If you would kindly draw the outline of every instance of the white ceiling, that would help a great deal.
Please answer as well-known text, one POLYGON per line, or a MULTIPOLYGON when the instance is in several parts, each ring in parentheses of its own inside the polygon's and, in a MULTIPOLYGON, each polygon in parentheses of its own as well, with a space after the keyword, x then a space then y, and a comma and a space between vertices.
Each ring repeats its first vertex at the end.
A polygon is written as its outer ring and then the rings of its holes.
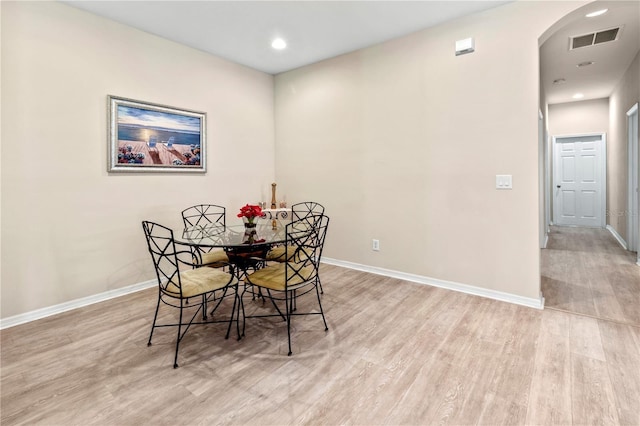
POLYGON ((566 23, 559 29, 542 45, 540 50, 541 72, 541 81, 547 97, 547 102, 551 104, 575 101, 572 96, 577 93, 585 94, 581 100, 608 98, 640 49, 640 1, 600 1, 590 4, 571 14, 566 23), (593 46, 569 50, 569 37, 619 26, 623 26, 618 40, 593 46), (587 18, 584 14, 604 8, 610 9, 607 13, 599 17, 587 18), (575 67, 578 63, 593 61, 593 65, 581 68, 575 67), (563 78, 567 83, 554 85, 553 80, 563 78))
MULTIPOLYGON (((513 1, 399 1, 303 1, 299 0, 283 1, 121 1, 117 0, 101 1, 71 0, 64 3, 162 37, 271 74, 276 74, 408 34, 453 19, 502 5, 513 1), (271 41, 276 37, 283 37, 289 45, 285 50, 277 51, 271 48, 271 41)), ((585 94, 584 100, 608 97, 640 48, 640 1, 596 1, 565 17, 561 28, 547 40, 540 50, 541 76, 543 86, 550 104, 573 101, 572 96, 578 92, 585 94), (624 26, 619 40, 610 43, 569 51, 569 37, 620 25, 624 26), (595 18, 585 18, 585 13, 608 6, 609 13, 595 18), (576 68, 577 63, 594 60, 594 65, 584 68, 576 68), (566 84, 552 85, 553 79, 566 78, 566 84)))
POLYGON ((511 1, 475 1, 62 1, 67 4, 142 30, 271 74, 276 74, 411 33, 456 18, 505 4, 511 1), (283 37, 289 46, 281 52, 271 49, 271 40, 276 37, 283 37))

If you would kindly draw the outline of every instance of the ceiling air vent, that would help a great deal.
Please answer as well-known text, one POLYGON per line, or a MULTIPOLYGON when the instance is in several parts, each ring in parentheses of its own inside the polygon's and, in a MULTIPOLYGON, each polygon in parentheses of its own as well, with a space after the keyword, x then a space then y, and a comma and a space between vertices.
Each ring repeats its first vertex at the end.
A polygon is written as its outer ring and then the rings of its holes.
POLYGON ((620 27, 616 28, 613 28, 583 35, 570 37, 570 50, 590 46, 607 42, 613 41, 617 39, 620 33, 620 27))
POLYGON ((619 28, 615 28, 613 29, 597 32, 595 36, 594 44, 598 44, 602 43, 616 40, 617 36, 619 32, 619 28))

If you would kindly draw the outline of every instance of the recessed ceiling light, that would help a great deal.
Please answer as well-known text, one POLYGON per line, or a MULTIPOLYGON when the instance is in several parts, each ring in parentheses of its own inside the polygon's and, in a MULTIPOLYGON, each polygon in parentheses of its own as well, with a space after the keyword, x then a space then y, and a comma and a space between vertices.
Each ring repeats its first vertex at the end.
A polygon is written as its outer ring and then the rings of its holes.
POLYGON ((575 66, 579 68, 589 66, 594 64, 596 62, 592 61, 584 61, 586 62, 581 62, 575 66))
POLYGON ((553 84, 562 84, 566 83, 566 79, 562 78, 558 78, 553 81, 553 84))
POLYGON ((275 39, 274 39, 271 45, 273 49, 280 50, 285 49, 287 45, 285 41, 281 38, 277 38, 275 39))
POLYGON ((609 10, 605 8, 605 9, 598 10, 587 14, 585 16, 589 18, 600 16, 604 14, 609 10))
POLYGON ((577 93, 573 95, 573 99, 581 99, 585 96, 581 93, 577 93))

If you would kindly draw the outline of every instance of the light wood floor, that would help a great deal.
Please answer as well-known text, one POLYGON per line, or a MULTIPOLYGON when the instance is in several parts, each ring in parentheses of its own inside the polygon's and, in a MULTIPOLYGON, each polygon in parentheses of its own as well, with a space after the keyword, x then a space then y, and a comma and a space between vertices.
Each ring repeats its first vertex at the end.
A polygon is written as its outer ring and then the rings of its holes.
MULTIPOLYGON (((174 332, 158 330, 151 348, 146 344, 157 292, 148 290, 1 331, 1 425, 27 424, 66 425, 298 424, 319 425, 358 424, 424 425, 429 424, 543 425, 640 424, 640 328, 552 310, 542 311, 323 264, 323 300, 330 329, 325 333, 320 317, 298 317, 294 323, 294 356, 287 357, 285 324, 281 321, 249 320, 244 340, 224 339, 225 325, 193 327, 183 342, 178 369, 172 369, 174 332)), ((260 309, 259 303, 248 302, 249 309, 260 309)), ((301 300, 297 308, 303 310, 307 304, 301 300)))
POLYGON ((636 254, 623 249, 609 231, 603 229, 560 227, 552 227, 547 247, 542 253, 542 280, 541 285, 546 307, 632 325, 640 327, 640 266, 636 265, 636 254))

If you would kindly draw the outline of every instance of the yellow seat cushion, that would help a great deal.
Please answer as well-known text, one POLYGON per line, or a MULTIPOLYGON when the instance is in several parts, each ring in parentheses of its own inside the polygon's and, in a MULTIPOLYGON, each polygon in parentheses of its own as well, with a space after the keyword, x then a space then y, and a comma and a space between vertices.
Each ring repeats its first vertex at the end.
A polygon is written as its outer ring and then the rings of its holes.
MULTIPOLYGON (((185 298, 197 296, 202 294, 221 289, 230 284, 235 284, 232 275, 219 269, 207 268, 198 268, 190 270, 181 271, 180 275, 182 287, 182 297, 185 298)), ((178 287, 174 282, 170 282, 164 291, 174 297, 180 297, 180 291, 178 287)))
POLYGON ((216 266, 216 264, 221 264, 218 266, 225 266, 224 263, 228 263, 229 259, 226 253, 222 250, 216 250, 208 253, 204 253, 201 255, 202 259, 202 265, 212 266, 216 266))
MULTIPOLYGON (((288 257, 286 261, 292 261, 296 253, 296 246, 287 246, 283 245, 279 246, 273 248, 267 253, 266 260, 273 261, 285 262, 285 259, 286 250, 288 250, 288 257)), ((306 252, 309 250, 304 247, 302 250, 306 252)), ((305 257, 303 256, 296 256, 299 257, 305 257)))
MULTIPOLYGON (((274 247, 267 253, 266 259, 268 260, 275 261, 284 261, 285 254, 287 246, 283 245, 278 246, 274 247)), ((295 247, 289 246, 289 252, 291 253, 290 256, 295 251, 295 247)))
POLYGON ((290 281, 286 283, 285 272, 287 267, 287 263, 281 263, 263 268, 247 276, 247 281, 251 284, 279 291, 284 291, 288 283, 289 288, 308 282, 314 274, 314 270, 313 266, 309 266, 302 268, 299 275, 293 275, 292 271, 290 271, 291 276, 290 281))

